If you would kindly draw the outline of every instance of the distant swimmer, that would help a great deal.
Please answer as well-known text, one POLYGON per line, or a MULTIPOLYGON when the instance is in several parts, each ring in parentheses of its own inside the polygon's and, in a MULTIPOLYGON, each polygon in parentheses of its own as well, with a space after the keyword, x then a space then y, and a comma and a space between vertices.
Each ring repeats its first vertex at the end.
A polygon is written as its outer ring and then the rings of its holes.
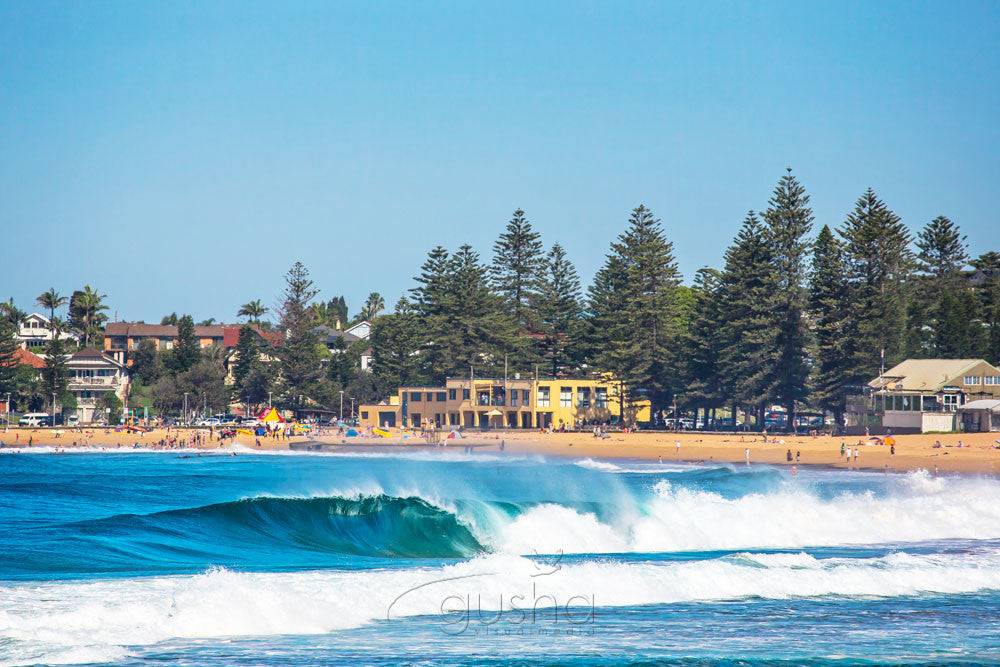
POLYGON ((678 457, 679 455, 680 448, 681 444, 680 441, 677 441, 676 444, 676 453, 678 457))
POLYGON ((749 447, 748 449, 748 446, 745 450, 745 459, 748 466, 750 462, 750 460, 749 447))

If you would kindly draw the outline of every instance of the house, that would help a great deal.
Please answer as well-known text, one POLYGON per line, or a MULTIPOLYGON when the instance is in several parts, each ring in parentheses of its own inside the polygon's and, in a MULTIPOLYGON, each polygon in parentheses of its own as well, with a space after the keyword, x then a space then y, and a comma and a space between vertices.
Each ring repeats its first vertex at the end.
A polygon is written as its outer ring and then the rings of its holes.
MULTIPOLYGON (((574 380, 564 379, 552 380, 469 378, 446 380, 445 387, 400 387, 396 394, 381 404, 359 406, 360 426, 404 426, 419 427, 426 423, 439 427, 498 427, 527 429, 565 426, 573 429, 580 423, 609 423, 617 420, 619 412, 618 384, 604 380, 586 379, 574 380)), ((626 411, 626 422, 650 421, 650 410, 648 400, 626 411)))
MULTIPOLYGON (((52 340, 54 335, 51 326, 51 319, 39 313, 31 313, 20 323, 15 339, 22 349, 44 348, 52 340)), ((69 344, 78 344, 80 338, 74 333, 64 330, 59 332, 58 338, 69 344)))
MULTIPOLYGON (((105 325, 104 351, 120 363, 132 366, 131 352, 144 340, 152 340, 159 351, 172 349, 177 339, 178 327, 173 325, 152 325, 143 323, 121 322, 112 322, 105 325)), ((225 329, 237 325, 194 325, 194 334, 203 349, 213 345, 222 346, 225 338, 225 329)))
POLYGON ((850 426, 852 417, 858 427, 867 426, 875 432, 888 429, 898 432, 950 431, 956 429, 956 413, 969 402, 986 399, 993 400, 1000 399, 1000 369, 981 359, 907 359, 868 383, 869 392, 863 406, 864 415, 859 415, 857 406, 848 417, 850 426))
POLYGON ((349 334, 361 340, 366 340, 370 338, 372 326, 371 322, 363 319, 362 321, 346 329, 345 333, 349 334))
POLYGON ((128 371, 125 365, 110 356, 92 348, 85 348, 67 358, 66 363, 69 374, 68 390, 74 394, 77 404, 76 415, 81 423, 101 421, 106 417, 101 411, 101 398, 109 392, 114 392, 123 403, 128 384, 128 371))
POLYGON ((332 352, 345 349, 355 342, 361 340, 369 340, 371 333, 371 323, 367 321, 362 321, 342 331, 339 327, 332 327, 325 325, 315 327, 312 331, 325 346, 332 352))
POLYGON ((230 385, 235 383, 234 370, 239 358, 237 350, 241 330, 243 326, 248 326, 258 335, 259 353, 259 358, 265 362, 277 361, 277 357, 273 350, 281 345, 285 337, 281 332, 265 331, 261 329, 255 324, 247 325, 226 325, 224 330, 223 345, 226 350, 224 365, 226 372, 226 383, 230 385))

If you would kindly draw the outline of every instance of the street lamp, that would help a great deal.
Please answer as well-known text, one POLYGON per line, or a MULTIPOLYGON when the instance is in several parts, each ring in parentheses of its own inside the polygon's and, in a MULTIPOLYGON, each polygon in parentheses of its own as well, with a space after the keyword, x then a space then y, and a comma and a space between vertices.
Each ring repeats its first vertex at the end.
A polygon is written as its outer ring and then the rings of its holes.
POLYGON ((55 408, 56 396, 56 392, 52 392, 52 406, 51 410, 52 414, 52 421, 51 426, 55 427, 55 408))
POLYGON ((350 397, 351 405, 351 414, 350 414, 352 421, 354 417, 354 403, 356 399, 354 397, 350 397))
POLYGON ((184 392, 184 409, 182 419, 182 421, 186 426, 188 422, 187 413, 188 415, 188 398, 189 392, 184 392))
POLYGON ((340 398, 339 421, 343 422, 342 416, 343 418, 342 412, 343 414, 343 400, 344 392, 345 391, 341 390, 339 391, 340 397, 340 398))
POLYGON ((10 424, 10 399, 11 393, 7 391, 6 398, 6 425, 9 430, 10 424))
POLYGON ((272 392, 269 391, 268 394, 268 404, 269 410, 272 406, 272 392))

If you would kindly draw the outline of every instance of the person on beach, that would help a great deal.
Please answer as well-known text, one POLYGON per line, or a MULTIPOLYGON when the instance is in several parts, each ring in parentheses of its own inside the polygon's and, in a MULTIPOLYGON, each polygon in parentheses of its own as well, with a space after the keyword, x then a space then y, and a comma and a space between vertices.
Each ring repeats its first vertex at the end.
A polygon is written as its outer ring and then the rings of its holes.
POLYGON ((791 462, 792 460, 792 456, 791 451, 789 448, 786 453, 786 460, 787 462, 791 462))
POLYGON ((680 447, 681 445, 680 441, 677 441, 676 444, 676 454, 679 458, 680 447))
POLYGON ((750 462, 749 460, 749 447, 745 448, 745 459, 748 466, 750 462))
POLYGON ((854 461, 857 461, 858 459, 859 450, 856 448, 855 447, 853 451, 854 461))
POLYGON ((797 450, 795 458, 796 462, 800 462, 800 451, 797 450))

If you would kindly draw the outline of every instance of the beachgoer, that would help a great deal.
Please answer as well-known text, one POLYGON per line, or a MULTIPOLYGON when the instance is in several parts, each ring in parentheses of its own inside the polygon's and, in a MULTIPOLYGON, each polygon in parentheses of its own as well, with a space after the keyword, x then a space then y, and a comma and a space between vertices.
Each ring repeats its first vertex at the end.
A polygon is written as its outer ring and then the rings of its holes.
POLYGON ((676 455, 679 456, 680 446, 681 445, 680 441, 677 441, 676 444, 676 455))
POLYGON ((840 451, 841 457, 843 457, 845 453, 845 444, 846 443, 842 442, 840 451))
POLYGON ((791 462, 792 460, 792 456, 791 451, 789 448, 786 453, 786 460, 787 462, 791 462))
POLYGON ((798 462, 800 461, 800 451, 797 450, 795 459, 797 463, 798 462))
POLYGON ((895 454, 895 446, 893 442, 890 447, 890 454, 893 455, 895 454))
POLYGON ((749 460, 750 456, 749 451, 749 447, 745 448, 745 459, 748 466, 749 464, 749 460))

